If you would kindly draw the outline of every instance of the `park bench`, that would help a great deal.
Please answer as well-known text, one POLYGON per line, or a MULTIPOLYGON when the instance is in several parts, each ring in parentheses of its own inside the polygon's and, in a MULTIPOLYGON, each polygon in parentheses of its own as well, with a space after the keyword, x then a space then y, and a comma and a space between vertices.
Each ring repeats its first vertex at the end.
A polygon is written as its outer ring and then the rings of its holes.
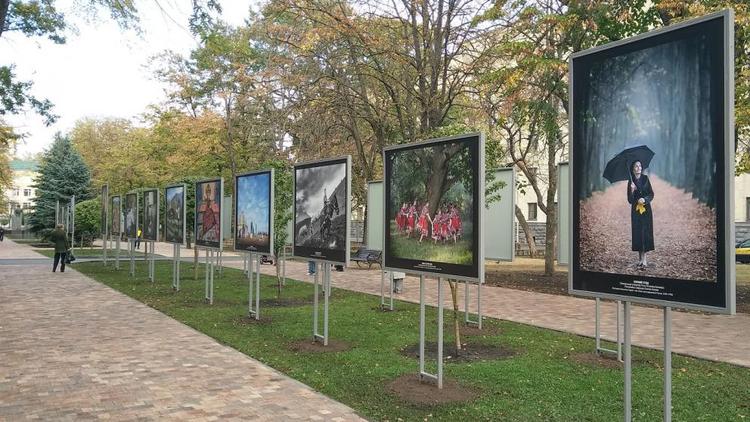
POLYGON ((372 264, 376 263, 382 267, 381 260, 382 252, 378 250, 374 250, 361 247, 357 251, 349 260, 356 262, 358 267, 360 267, 361 263, 365 263, 368 265, 368 269, 371 268, 372 264))

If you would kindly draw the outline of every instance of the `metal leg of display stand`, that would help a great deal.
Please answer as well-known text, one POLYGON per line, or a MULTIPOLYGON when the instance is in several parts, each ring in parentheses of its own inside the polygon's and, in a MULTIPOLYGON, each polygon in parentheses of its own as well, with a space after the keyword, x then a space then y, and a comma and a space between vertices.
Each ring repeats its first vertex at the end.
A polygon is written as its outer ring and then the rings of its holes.
POLYGON ((426 381, 435 383, 440 390, 443 386, 443 301, 442 278, 438 278, 437 288, 438 286, 438 330, 437 347, 438 351, 437 362, 437 374, 430 374, 425 371, 425 312, 424 289, 424 276, 420 274, 420 334, 419 359, 419 378, 422 382, 426 381))
POLYGON ((672 338, 671 327, 671 307, 665 307, 664 310, 664 422, 671 422, 672 410, 671 401, 672 403, 672 372, 671 349, 672 338))
POLYGON ((315 262, 314 289, 314 299, 313 322, 313 340, 321 342, 324 346, 328 346, 328 322, 329 300, 330 282, 330 264, 323 262, 315 262), (319 306, 319 287, 318 289, 319 272, 324 291, 323 332, 322 336, 319 332, 318 320, 319 306))
POLYGON ((214 293, 214 261, 216 257, 215 251, 209 248, 206 248, 206 263, 205 286, 205 298, 209 304, 213 305, 214 293))
POLYGON ((629 301, 625 301, 624 306, 624 422, 632 422, 632 365, 631 342, 631 304, 629 301))
POLYGON ((135 276, 135 241, 131 239, 129 239, 130 257, 130 276, 133 277, 135 276))
POLYGON ((385 310, 394 311, 394 302, 393 295, 394 285, 393 272, 389 271, 381 271, 381 291, 380 306, 381 310, 385 310), (390 289, 390 303, 386 308, 385 299, 385 278, 388 277, 390 281, 389 283, 390 289))
POLYGON ((256 253, 251 253, 247 255, 249 267, 249 281, 248 285, 249 289, 248 300, 248 316, 257 320, 260 320, 260 313, 259 309, 260 305, 260 275, 261 255, 256 253))
POLYGON ((121 249, 120 242, 120 235, 118 234, 116 238, 115 251, 115 269, 118 270, 120 269, 120 247, 121 249))
POLYGON ((481 287, 482 283, 480 282, 477 283, 477 320, 475 321, 470 319, 470 312, 469 308, 470 300, 470 290, 469 285, 472 283, 465 282, 464 308, 465 312, 465 324, 475 324, 480 330, 482 327, 481 300, 481 287))
POLYGON ((597 354, 607 353, 616 354, 618 361, 622 362, 622 345, 620 315, 622 306, 621 301, 616 301, 616 337, 617 349, 615 350, 601 347, 600 321, 601 317, 600 306, 601 302, 599 298, 595 298, 595 348, 597 354))

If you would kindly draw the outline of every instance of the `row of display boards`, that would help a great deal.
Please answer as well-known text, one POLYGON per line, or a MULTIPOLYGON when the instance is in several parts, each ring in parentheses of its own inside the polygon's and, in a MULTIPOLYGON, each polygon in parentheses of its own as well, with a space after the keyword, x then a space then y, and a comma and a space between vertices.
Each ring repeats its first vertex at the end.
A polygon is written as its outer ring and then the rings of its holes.
MULTIPOLYGON (((667 348, 667 314, 672 306, 726 314, 735 313, 733 208, 734 130, 733 13, 728 10, 574 54, 570 63, 569 164, 559 167, 561 189, 558 237, 570 239, 557 250, 569 263, 569 290, 572 294, 625 301, 625 341, 629 343, 629 303, 636 302, 665 307, 665 352, 667 348), (673 255, 691 259, 672 260, 673 255)), ((383 183, 370 183, 367 205, 372 204, 367 226, 373 244, 382 243, 383 269, 426 277, 447 278, 481 283, 484 278, 484 259, 513 255, 513 194, 498 199, 502 205, 489 208, 511 219, 486 211, 485 193, 493 196, 492 183, 485 183, 485 138, 481 132, 386 147, 383 152, 383 183), (504 218, 494 227, 505 227, 503 234, 489 240, 485 249, 486 219, 504 218)), ((349 156, 294 165, 293 256, 330 264, 348 264, 350 248, 351 160, 349 156)), ((264 170, 237 176, 234 181, 234 246, 238 250, 262 253, 273 253, 274 170, 264 170)), ((223 178, 197 181, 194 232, 197 246, 222 250, 223 178)), ((165 241, 182 244, 186 236, 185 184, 165 188, 165 241)), ((136 237, 138 208, 136 193, 128 193, 122 205, 120 196, 111 197, 112 217, 125 213, 125 228, 120 228, 120 218, 111 218, 111 233, 136 237)), ((158 220, 158 190, 144 191, 144 239, 155 239, 158 220)), ((492 177, 515 190, 513 171, 497 170, 492 177)), ((626 421, 630 418, 629 380, 630 368, 626 362, 626 421)))

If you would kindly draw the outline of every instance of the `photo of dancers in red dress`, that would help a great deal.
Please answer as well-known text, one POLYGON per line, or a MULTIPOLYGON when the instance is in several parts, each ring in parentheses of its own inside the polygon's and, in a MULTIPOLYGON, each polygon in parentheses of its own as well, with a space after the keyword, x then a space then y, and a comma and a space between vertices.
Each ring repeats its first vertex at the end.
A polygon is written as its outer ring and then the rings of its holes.
POLYGON ((461 216, 455 204, 444 204, 438 208, 434 216, 431 216, 429 212, 429 203, 424 203, 420 208, 419 214, 417 211, 417 201, 415 200, 410 207, 405 202, 396 215, 395 221, 398 228, 398 233, 407 237, 418 236, 420 244, 425 239, 431 239, 435 244, 452 240, 454 244, 461 238, 462 232, 461 216))

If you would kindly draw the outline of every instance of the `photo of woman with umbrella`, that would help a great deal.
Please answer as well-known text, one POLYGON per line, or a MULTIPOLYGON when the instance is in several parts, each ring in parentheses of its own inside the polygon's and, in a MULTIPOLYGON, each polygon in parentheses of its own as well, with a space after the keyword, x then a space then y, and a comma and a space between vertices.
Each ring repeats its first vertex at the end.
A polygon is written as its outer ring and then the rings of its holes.
POLYGON ((639 253, 638 270, 645 270, 647 266, 646 253, 654 250, 653 213, 651 203, 654 198, 654 192, 649 178, 643 172, 649 165, 654 153, 646 144, 625 149, 608 162, 603 175, 611 184, 623 180, 628 181, 626 197, 630 205, 631 239, 632 250, 639 253))

